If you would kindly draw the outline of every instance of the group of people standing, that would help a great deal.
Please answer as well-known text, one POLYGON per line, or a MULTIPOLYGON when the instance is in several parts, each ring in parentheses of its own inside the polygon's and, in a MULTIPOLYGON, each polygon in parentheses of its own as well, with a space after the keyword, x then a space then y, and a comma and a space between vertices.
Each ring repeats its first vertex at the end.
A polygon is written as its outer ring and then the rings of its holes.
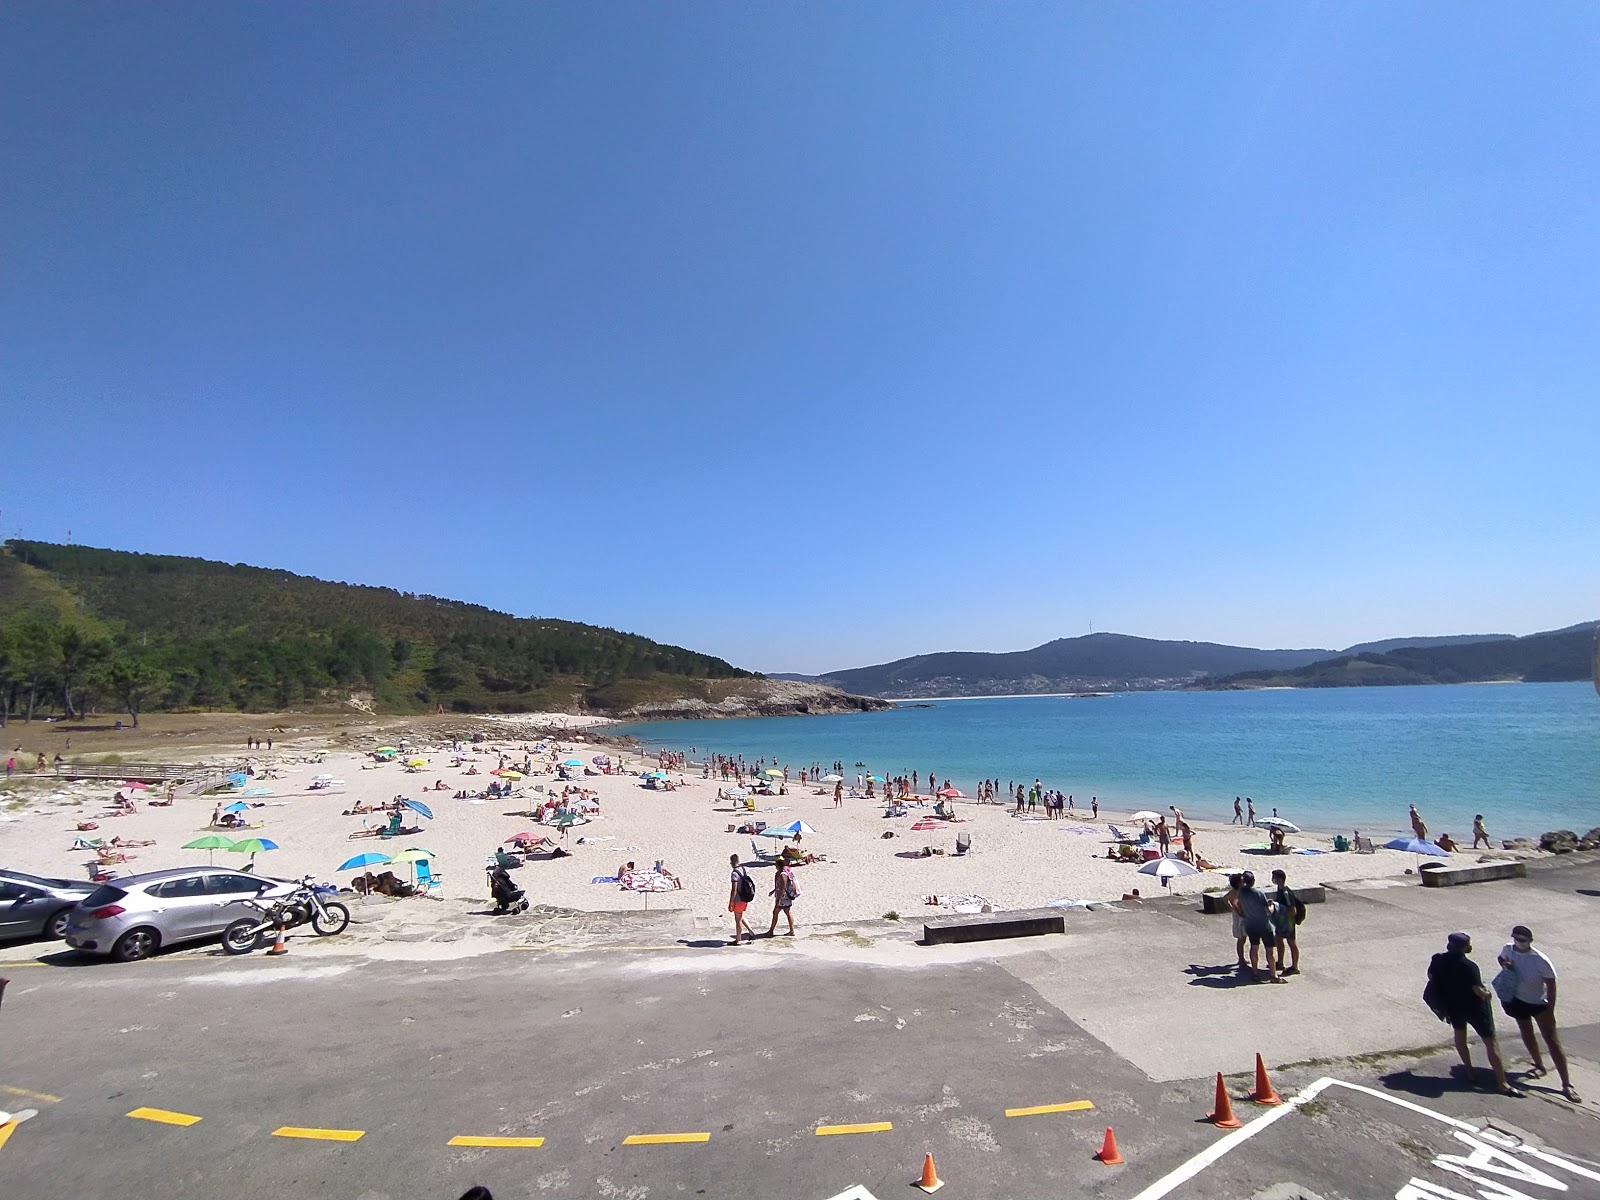
POLYGON ((1224 902, 1233 914, 1232 925, 1236 954, 1236 970, 1248 970, 1257 981, 1261 980, 1260 956, 1265 951, 1267 980, 1275 984, 1287 982, 1286 976, 1300 974, 1300 956, 1296 930, 1305 918, 1305 905, 1288 886, 1286 871, 1276 868, 1271 877, 1273 886, 1271 892, 1258 888, 1253 871, 1231 874, 1224 902), (1246 942, 1250 950, 1248 964, 1245 957, 1246 942))

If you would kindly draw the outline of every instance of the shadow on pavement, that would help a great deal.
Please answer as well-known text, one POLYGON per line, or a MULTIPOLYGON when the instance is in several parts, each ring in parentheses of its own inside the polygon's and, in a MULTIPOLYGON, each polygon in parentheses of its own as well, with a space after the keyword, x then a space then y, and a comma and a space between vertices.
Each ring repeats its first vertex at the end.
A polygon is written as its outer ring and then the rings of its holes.
POLYGON ((1189 980, 1190 986, 1203 986, 1213 988, 1229 988, 1254 985, 1256 981, 1254 977, 1239 970, 1236 965, 1231 963, 1223 965, 1190 964, 1183 972, 1194 977, 1189 980))
MULTIPOLYGON (((1435 1075, 1419 1075, 1409 1068, 1381 1076, 1377 1082, 1386 1089, 1431 1099, 1438 1099, 1447 1093, 1474 1090, 1471 1081, 1461 1078, 1453 1078, 1435 1075)), ((1465 1071, 1457 1065, 1455 1071, 1465 1071)))
POLYGON ((713 948, 726 946, 730 944, 727 938, 701 938, 697 939, 678 939, 678 944, 692 948, 713 948))

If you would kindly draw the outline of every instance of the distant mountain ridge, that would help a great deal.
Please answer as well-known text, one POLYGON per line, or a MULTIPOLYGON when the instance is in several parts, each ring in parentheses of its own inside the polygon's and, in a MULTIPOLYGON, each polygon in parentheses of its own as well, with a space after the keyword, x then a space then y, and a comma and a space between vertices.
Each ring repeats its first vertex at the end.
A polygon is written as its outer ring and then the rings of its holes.
MULTIPOLYGON (((854 693, 890 699, 966 695, 1034 694, 1107 690, 1149 690, 1201 686, 1332 686, 1338 672, 1316 673, 1320 664, 1382 661, 1376 675, 1393 674, 1396 682, 1431 682, 1473 678, 1490 664, 1507 673, 1531 649, 1536 655, 1515 678, 1584 678, 1586 669, 1572 675, 1571 647, 1558 639, 1553 658, 1538 657, 1539 639, 1594 627, 1581 625, 1522 638, 1507 634, 1420 636, 1363 643, 1344 649, 1264 649, 1203 642, 1160 640, 1106 632, 1056 640, 1025 650, 1010 652, 946 652, 913 656, 882 664, 832 671, 821 675, 775 674, 774 678, 830 684, 854 693), (1517 644, 1502 654, 1487 648, 1517 644), (1316 683, 1293 683, 1293 679, 1322 680, 1316 683)), ((1365 671, 1345 669, 1343 673, 1355 683, 1364 681, 1365 671)))
POLYGON ((1588 679, 1596 668, 1598 622, 1590 622, 1519 637, 1501 637, 1443 644, 1409 645, 1383 653, 1347 654, 1287 671, 1252 670, 1208 682, 1210 688, 1379 686, 1511 681, 1520 682, 1561 682, 1588 679))
POLYGON ((1078 637, 1058 639, 1027 650, 1000 653, 950 652, 915 656, 885 664, 829 672, 818 679, 858 693, 885 697, 973 695, 1169 687, 1181 686, 1204 676, 1217 676, 1258 669, 1289 670, 1330 657, 1335 652, 1321 649, 1265 650, 1203 642, 1158 640, 1113 633, 1097 633, 1078 637))

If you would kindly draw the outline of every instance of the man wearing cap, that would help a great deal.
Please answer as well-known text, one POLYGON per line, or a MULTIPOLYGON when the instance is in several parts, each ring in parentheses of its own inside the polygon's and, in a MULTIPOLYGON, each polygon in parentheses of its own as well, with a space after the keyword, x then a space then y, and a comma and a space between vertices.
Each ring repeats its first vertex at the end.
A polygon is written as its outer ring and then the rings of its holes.
POLYGON ((1470 1079, 1474 1073, 1467 1031, 1469 1026, 1482 1037, 1498 1091, 1505 1095, 1520 1098, 1526 1093, 1508 1083, 1498 1047, 1489 1000, 1492 994, 1483 984, 1479 967, 1470 957, 1471 943, 1469 935, 1462 931, 1448 935, 1446 951, 1434 955, 1430 962, 1424 1000, 1438 1017, 1452 1025, 1456 1050, 1470 1079))
POLYGON ((1546 1072, 1535 1031, 1535 1026, 1545 1042, 1560 1079, 1563 1094, 1570 1102, 1579 1103, 1581 1098, 1571 1084, 1567 1060, 1557 1032, 1554 1013, 1557 993, 1557 975, 1551 960, 1541 951, 1534 948, 1532 930, 1523 924, 1512 928, 1512 940, 1503 947, 1498 957, 1501 967, 1515 976, 1515 990, 1511 997, 1502 1001, 1503 1010, 1516 1021, 1524 1044, 1534 1064, 1524 1078, 1541 1078, 1546 1072))

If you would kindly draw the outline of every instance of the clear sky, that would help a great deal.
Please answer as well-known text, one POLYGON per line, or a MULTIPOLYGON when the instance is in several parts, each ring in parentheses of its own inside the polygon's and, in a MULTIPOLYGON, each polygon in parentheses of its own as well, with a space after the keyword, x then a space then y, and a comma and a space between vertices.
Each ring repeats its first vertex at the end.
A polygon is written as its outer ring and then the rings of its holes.
POLYGON ((1260 645, 1333 647, 1403 633, 1528 632, 1596 616, 1600 582, 1600 6, 1593 3, 1128 4, 786 3, 10 3, 0 6, 0 518, 4 534, 240 561, 620 627, 766 670, 826 670, 941 649, 1014 649, 1094 629, 1260 645))

